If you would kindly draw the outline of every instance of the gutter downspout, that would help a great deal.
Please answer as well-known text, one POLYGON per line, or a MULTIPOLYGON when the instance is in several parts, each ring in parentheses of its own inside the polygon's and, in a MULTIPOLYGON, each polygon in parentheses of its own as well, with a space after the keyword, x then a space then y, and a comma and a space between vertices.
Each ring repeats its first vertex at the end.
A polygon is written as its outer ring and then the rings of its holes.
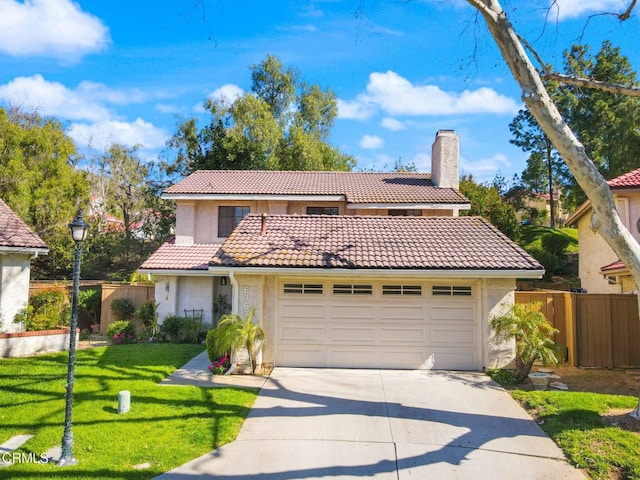
MULTIPOLYGON (((235 272, 231 271, 228 273, 230 281, 232 288, 232 297, 231 308, 232 313, 239 314, 239 288, 237 280, 235 276, 235 272)), ((234 354, 231 359, 231 364, 225 375, 230 375, 234 373, 237 368, 237 364, 234 354)))

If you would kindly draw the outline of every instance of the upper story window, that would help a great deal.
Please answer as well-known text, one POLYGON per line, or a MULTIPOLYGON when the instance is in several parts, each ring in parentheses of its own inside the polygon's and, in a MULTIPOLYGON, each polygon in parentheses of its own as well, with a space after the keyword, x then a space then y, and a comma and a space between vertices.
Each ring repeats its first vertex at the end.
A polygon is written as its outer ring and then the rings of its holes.
POLYGON ((245 215, 250 212, 250 207, 246 206, 220 206, 218 214, 218 237, 228 237, 245 215))
POLYGON ((314 207, 310 206, 306 208, 306 213, 309 215, 339 215, 339 207, 314 207))
POLYGON ((391 216, 422 216, 422 210, 420 209, 399 209, 391 210, 392 209, 388 210, 388 215, 391 216))

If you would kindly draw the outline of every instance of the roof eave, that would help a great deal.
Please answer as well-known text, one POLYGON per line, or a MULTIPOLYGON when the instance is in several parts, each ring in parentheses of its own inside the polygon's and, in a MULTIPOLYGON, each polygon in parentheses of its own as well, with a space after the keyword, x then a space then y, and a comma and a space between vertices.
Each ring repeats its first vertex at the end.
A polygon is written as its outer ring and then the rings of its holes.
POLYGON ((361 203, 349 202, 346 207, 348 209, 422 209, 445 210, 450 210, 454 209, 463 210, 469 210, 471 207, 470 203, 361 203))
POLYGON ((218 272, 214 274, 207 269, 162 269, 144 268, 140 268, 136 271, 142 274, 150 274, 158 276, 205 276, 212 277, 225 276, 225 273, 218 272))
POLYGON ((185 200, 189 201, 204 200, 211 200, 250 201, 261 200, 284 201, 345 201, 345 195, 310 195, 306 194, 296 195, 258 194, 217 194, 195 193, 165 193, 161 194, 161 198, 171 200, 185 200))
POLYGON ((49 253, 49 248, 39 247, 22 247, 0 246, 0 254, 11 253, 15 254, 36 255, 45 255, 49 253))
POLYGON ((267 274, 275 274, 293 276, 346 276, 417 277, 447 278, 451 277, 460 278, 529 278, 534 279, 541 278, 544 274, 544 269, 534 270, 517 269, 509 270, 487 269, 392 269, 366 268, 325 268, 319 267, 315 268, 307 267, 234 267, 210 265, 209 272, 226 273, 267 274))

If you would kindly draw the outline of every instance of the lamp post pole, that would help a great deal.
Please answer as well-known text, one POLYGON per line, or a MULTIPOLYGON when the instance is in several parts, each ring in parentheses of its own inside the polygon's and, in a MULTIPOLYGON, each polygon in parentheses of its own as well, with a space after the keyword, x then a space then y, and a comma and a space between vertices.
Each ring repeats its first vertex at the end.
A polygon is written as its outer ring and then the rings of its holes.
POLYGON ((74 377, 76 350, 76 341, 78 317, 78 298, 80 274, 80 268, 82 249, 82 243, 85 239, 89 225, 82 219, 82 211, 78 210, 76 217, 69 225, 71 236, 75 243, 74 250, 73 276, 71 310, 69 355, 67 376, 64 430, 62 441, 61 456, 57 463, 58 466, 66 466, 75 465, 77 462, 73 454, 72 416, 74 377))

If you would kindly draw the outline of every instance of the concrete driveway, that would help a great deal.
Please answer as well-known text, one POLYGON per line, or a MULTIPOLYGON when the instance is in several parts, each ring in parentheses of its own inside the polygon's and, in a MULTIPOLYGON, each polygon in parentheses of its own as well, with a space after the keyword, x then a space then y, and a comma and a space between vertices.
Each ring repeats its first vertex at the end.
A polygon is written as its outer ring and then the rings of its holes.
POLYGON ((276 368, 260 393, 236 441, 156 478, 179 480, 198 478, 236 480, 247 479, 268 480, 325 478, 336 479, 370 478, 379 479, 544 479, 585 479, 582 473, 570 466, 557 446, 507 393, 482 374, 438 371, 409 371, 276 368))

